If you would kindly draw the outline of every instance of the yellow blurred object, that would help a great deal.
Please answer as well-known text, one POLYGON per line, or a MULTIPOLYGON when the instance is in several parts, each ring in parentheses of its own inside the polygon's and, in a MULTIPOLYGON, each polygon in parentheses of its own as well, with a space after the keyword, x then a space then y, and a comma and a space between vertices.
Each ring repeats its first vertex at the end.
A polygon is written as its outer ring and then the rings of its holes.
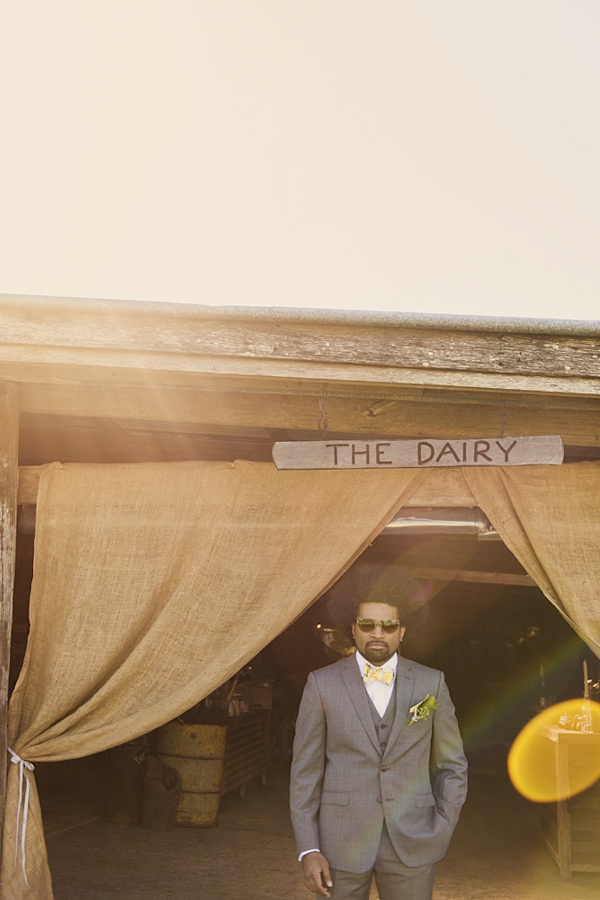
POLYGON ((513 743, 508 758, 508 769, 511 780, 516 789, 527 798, 536 802, 551 802, 571 797, 585 790, 600 778, 600 704, 588 699, 578 698, 562 702, 544 710, 525 726, 513 743))

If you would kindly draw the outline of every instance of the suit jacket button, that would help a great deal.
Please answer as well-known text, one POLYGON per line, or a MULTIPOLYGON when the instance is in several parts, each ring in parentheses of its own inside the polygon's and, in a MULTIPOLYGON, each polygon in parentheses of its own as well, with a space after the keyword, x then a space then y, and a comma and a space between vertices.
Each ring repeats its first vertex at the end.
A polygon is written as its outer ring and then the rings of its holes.
POLYGON ((377 801, 378 803, 382 803, 382 799, 381 797, 377 797, 377 801))
POLYGON ((380 767, 382 772, 388 771, 388 767, 384 765, 380 767))

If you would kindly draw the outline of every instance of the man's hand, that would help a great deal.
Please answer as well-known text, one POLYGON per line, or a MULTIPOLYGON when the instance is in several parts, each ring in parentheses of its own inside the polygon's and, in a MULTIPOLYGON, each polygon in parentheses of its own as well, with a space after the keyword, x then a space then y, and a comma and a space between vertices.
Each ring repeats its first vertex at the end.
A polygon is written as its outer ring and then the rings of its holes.
POLYGON ((325 857, 319 852, 311 852, 303 857, 302 862, 303 873, 306 885, 310 891, 324 897, 330 897, 330 893, 328 889, 333 886, 330 873, 329 865, 325 857))

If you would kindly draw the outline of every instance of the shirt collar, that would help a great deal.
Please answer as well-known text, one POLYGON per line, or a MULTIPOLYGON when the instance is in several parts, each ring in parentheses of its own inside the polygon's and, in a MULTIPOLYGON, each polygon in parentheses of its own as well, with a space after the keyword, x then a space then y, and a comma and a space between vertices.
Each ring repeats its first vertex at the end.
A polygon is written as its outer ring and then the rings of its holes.
POLYGON ((355 654, 360 673, 362 678, 364 671, 364 667, 367 663, 375 668, 392 669, 396 673, 398 662, 398 654, 394 652, 393 656, 380 666, 375 666, 363 657, 361 653, 357 649, 355 654))

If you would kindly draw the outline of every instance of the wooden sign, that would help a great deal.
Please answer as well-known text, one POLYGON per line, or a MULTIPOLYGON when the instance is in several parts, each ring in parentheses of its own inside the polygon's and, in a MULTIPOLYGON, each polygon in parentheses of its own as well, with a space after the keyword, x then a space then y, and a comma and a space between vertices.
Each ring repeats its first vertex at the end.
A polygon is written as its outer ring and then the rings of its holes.
POLYGON ((273 445, 272 457, 277 469, 335 469, 414 468, 464 466, 507 466, 544 464, 559 465, 565 456, 561 436, 545 436, 497 437, 476 439, 370 440, 345 440, 278 442, 273 445))

